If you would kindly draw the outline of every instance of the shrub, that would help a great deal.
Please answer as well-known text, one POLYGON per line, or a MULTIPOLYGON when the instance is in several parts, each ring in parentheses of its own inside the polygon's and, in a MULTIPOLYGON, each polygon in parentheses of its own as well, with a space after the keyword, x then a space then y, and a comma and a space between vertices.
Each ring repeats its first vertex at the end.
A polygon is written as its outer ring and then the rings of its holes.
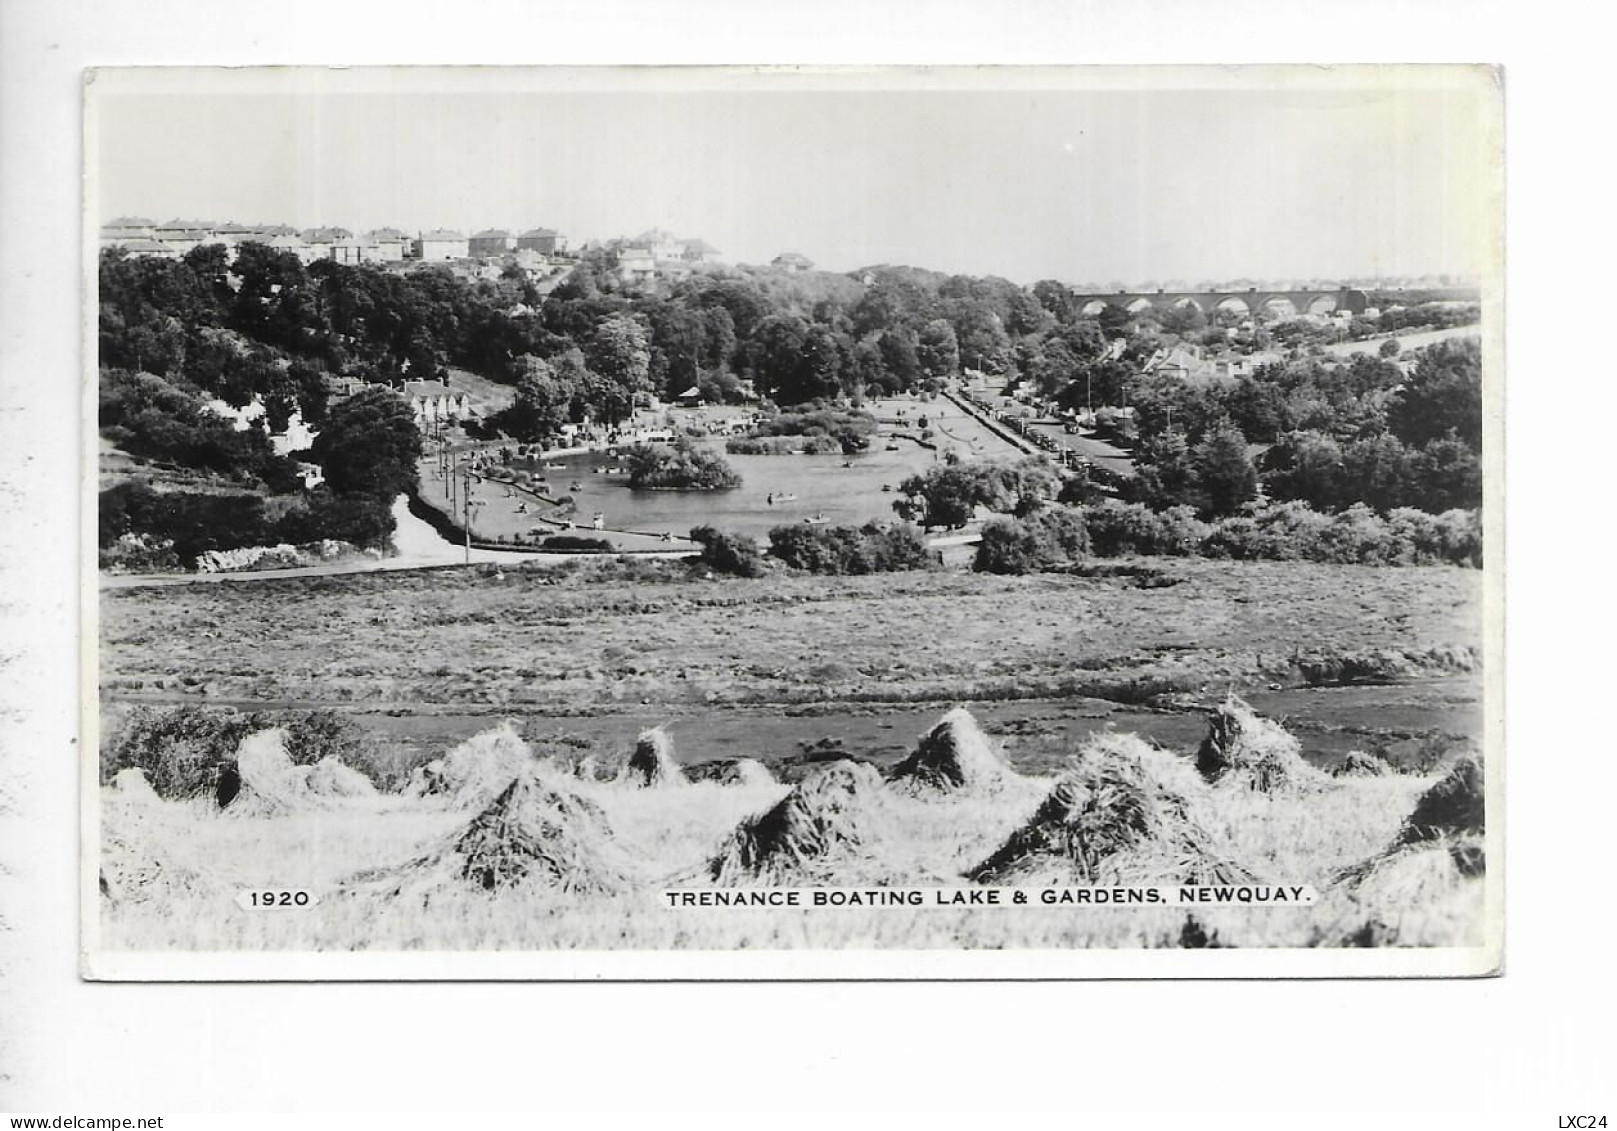
POLYGON ((1210 531, 1208 525, 1197 520, 1192 509, 1187 506, 1173 507, 1161 512, 1154 512, 1142 504, 1107 500, 1098 505, 1084 508, 1082 512, 1091 550, 1096 556, 1109 557, 1138 554, 1151 555, 1183 556, 1197 553, 1210 531))
POLYGON ((212 792, 221 770, 234 766, 238 747, 247 735, 276 726, 284 727, 286 752, 294 765, 311 765, 332 756, 381 784, 387 769, 381 764, 381 753, 373 738, 345 716, 329 711, 239 713, 186 706, 168 709, 136 709, 115 739, 101 750, 101 780, 108 783, 122 768, 141 768, 154 791, 164 798, 185 798, 212 792))
POLYGON ((1000 519, 984 524, 973 564, 974 571, 1002 574, 1023 574, 1044 568, 1051 563, 1044 556, 1038 535, 1031 524, 1018 519, 1000 519))
POLYGON ((537 544, 539 549, 555 552, 609 552, 613 550, 613 545, 609 540, 584 536, 559 534, 545 537, 537 544))
POLYGON ((872 521, 861 527, 797 525, 779 526, 770 531, 770 554, 788 566, 819 574, 864 574, 929 568, 935 561, 919 530, 907 524, 883 524, 872 521))
MULTIPOLYGON (((754 431, 752 439, 768 437, 800 437, 808 441, 786 445, 812 452, 840 452, 850 454, 867 449, 879 426, 873 416, 861 410, 846 410, 833 407, 805 406, 803 410, 781 413, 762 421, 754 431)), ((742 452, 740 448, 727 445, 732 452, 742 452)))
POLYGON ((732 454, 755 455, 780 455, 797 453, 816 454, 835 454, 843 451, 843 445, 833 437, 822 435, 809 436, 769 436, 735 437, 726 441, 726 451, 732 454))
POLYGON ((338 495, 322 487, 308 493, 285 512, 275 525, 273 541, 300 544, 325 540, 346 541, 361 547, 376 548, 388 545, 395 530, 391 499, 381 496, 359 495, 338 495))
POLYGON ((1023 519, 998 520, 985 524, 973 566, 976 571, 1006 574, 1019 574, 1056 567, 1080 560, 1087 554, 1089 547, 1088 533, 1082 512, 1065 507, 1039 511, 1023 519))
POLYGON ((657 444, 635 444, 624 453, 630 472, 629 484, 632 489, 723 490, 741 486, 741 478, 719 454, 694 446, 689 440, 681 438, 671 445, 657 444))
POLYGON ((126 533, 140 534, 158 542, 168 541, 176 557, 187 566, 193 565, 197 557, 205 551, 274 544, 281 540, 265 517, 263 496, 242 493, 158 492, 143 483, 130 481, 100 492, 98 520, 100 545, 110 546, 126 533))
MULTIPOLYGON (((1318 513, 1300 500, 1253 508, 1211 525, 1199 545, 1202 556, 1246 560, 1300 560, 1336 564, 1393 565, 1425 565, 1443 563, 1480 567, 1482 562, 1480 511, 1453 510, 1436 515, 1408 508, 1395 509, 1384 518, 1360 503, 1337 514, 1318 513)), ((1094 509, 1090 511, 1092 526, 1096 526, 1094 509)))
POLYGON ((690 531, 690 539, 701 546, 700 563, 713 572, 743 577, 758 577, 764 574, 765 566, 760 552, 754 540, 748 536, 724 532, 709 526, 701 526, 690 531))
POLYGON ((238 492, 158 492, 142 482, 128 481, 101 492, 99 500, 99 543, 111 561, 121 558, 116 548, 132 538, 150 546, 165 547, 176 564, 191 568, 205 552, 285 543, 300 545, 328 540, 348 542, 361 547, 387 546, 395 528, 390 499, 368 496, 340 496, 322 488, 304 495, 270 497, 238 492), (286 509, 272 520, 266 512, 266 500, 286 509))

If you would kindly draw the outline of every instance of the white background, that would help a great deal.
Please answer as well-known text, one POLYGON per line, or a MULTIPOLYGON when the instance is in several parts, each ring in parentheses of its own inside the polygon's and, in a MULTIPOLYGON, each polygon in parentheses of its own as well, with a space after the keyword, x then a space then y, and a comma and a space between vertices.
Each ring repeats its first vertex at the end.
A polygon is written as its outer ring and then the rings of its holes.
POLYGON ((1558 1115, 1614 1111, 1609 977, 1612 765, 1605 658, 1611 629, 1604 469, 1612 398, 1609 34, 1591 7, 1541 3, 959 3, 388 3, 80 3, 10 0, 0 11, 0 566, 0 788, 15 801, 0 825, 0 1110, 114 1112, 632 1108, 1054 1108, 1067 1114, 1093 1110, 1493 1112, 1482 1124, 1554 1128, 1558 1115), (389 63, 406 62, 1503 62, 1508 67, 1508 911, 1506 977, 1482 982, 997 985, 572 986, 474 985, 108 986, 77 981, 76 678, 79 338, 80 69, 89 65, 177 63, 389 63))

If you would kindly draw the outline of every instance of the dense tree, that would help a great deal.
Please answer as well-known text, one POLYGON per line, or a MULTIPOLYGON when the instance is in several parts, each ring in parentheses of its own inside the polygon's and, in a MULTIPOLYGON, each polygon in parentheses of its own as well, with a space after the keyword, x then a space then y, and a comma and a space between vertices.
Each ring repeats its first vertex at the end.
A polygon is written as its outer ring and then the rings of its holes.
POLYGON ((1482 391, 1480 342, 1476 339, 1452 339, 1434 344, 1423 351, 1399 394, 1389 420, 1392 430, 1406 443, 1419 446, 1451 435, 1480 454, 1482 447, 1482 391))
POLYGON ((1078 320, 1081 305, 1073 291, 1057 280, 1041 280, 1033 285, 1032 294, 1042 307, 1059 323, 1065 325, 1078 320))
POLYGON ((1036 458, 1010 463, 944 464, 902 481, 898 491, 905 497, 893 503, 896 513, 929 529, 935 527, 955 529, 970 523, 978 506, 999 513, 1013 513, 1023 516, 1034 513, 1057 494, 1060 484, 1052 468, 1042 460, 1036 458))
POLYGON ((1201 517, 1205 519, 1234 514, 1256 496, 1258 481, 1256 471, 1248 454, 1246 439, 1236 427, 1226 424, 1213 430, 1197 445, 1194 455, 1195 481, 1201 504, 1201 517))
POLYGON ((951 324, 941 319, 936 319, 925 324, 919 332, 916 353, 921 372, 925 378, 935 381, 941 381, 958 375, 960 366, 960 350, 956 332, 951 324))
POLYGON ((416 486, 422 442, 408 405, 401 396, 387 389, 373 386, 364 389, 330 409, 325 426, 313 444, 313 456, 321 463, 327 483, 339 494, 360 494, 389 499, 416 486))
POLYGON ((1265 455, 1263 480, 1269 495, 1280 500, 1300 500, 1319 510, 1334 509, 1342 497, 1344 474, 1343 454, 1340 446, 1332 437, 1313 431, 1298 431, 1281 436, 1265 455))
POLYGON ((528 355, 521 359, 521 371, 512 405, 500 415, 496 422, 501 429, 517 439, 526 442, 549 442, 571 418, 573 402, 580 392, 576 379, 576 371, 563 374, 558 363, 528 355))
POLYGON ((598 419, 615 426, 632 414, 636 396, 649 390, 650 352, 644 327, 637 318, 621 314, 601 319, 583 348, 591 376, 588 386, 591 404, 598 419))

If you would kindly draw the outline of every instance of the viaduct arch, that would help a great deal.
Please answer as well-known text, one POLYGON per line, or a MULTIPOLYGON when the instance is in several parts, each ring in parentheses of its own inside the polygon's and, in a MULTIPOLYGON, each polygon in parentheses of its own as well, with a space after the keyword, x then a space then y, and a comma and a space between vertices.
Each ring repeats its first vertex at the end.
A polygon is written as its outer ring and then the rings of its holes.
POLYGON ((1340 310, 1361 314, 1370 306, 1366 292, 1352 288, 1301 290, 1262 290, 1251 288, 1244 290, 1214 291, 1121 291, 1109 293, 1075 293, 1075 297, 1084 313, 1095 313, 1107 306, 1119 307, 1133 313, 1149 308, 1164 310, 1183 305, 1194 305, 1206 315, 1221 307, 1244 307, 1249 314, 1256 314, 1273 304, 1287 303, 1296 314, 1315 313, 1340 310))

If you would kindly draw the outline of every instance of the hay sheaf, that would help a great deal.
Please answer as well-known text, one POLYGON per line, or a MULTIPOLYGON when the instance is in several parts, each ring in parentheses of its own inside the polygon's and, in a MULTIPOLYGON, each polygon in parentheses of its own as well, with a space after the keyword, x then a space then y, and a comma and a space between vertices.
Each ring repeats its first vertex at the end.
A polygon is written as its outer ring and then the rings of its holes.
POLYGON ((888 780, 912 793, 923 794, 994 791, 1003 787, 1014 774, 1000 746, 987 736, 966 707, 955 707, 921 738, 915 750, 889 772, 888 780))
POLYGON ((1343 871, 1336 879, 1364 901, 1414 906, 1483 878, 1486 871, 1485 830, 1485 787, 1482 761, 1473 754, 1457 761, 1444 776, 1422 793, 1394 840, 1379 855, 1343 871))
POLYGON ((238 748, 232 774, 228 773, 221 778, 221 788, 216 798, 224 813, 234 817, 265 817, 285 815, 318 806, 318 802, 310 797, 307 782, 309 767, 295 766, 286 749, 286 732, 284 728, 273 728, 246 735, 238 748))
POLYGON ((1178 760, 1131 735, 1095 735, 1089 740, 1026 824, 1016 830, 996 852, 966 875, 970 881, 988 884, 1070 884, 1103 886, 1137 884, 1222 884, 1248 882, 1255 878, 1250 871, 1221 854, 1192 815, 1186 789, 1199 786, 1178 760))
POLYGON ((850 878, 850 874, 868 872, 872 865, 870 850, 883 822, 882 779, 873 766, 842 760, 803 780, 775 806, 738 826, 704 869, 706 878, 719 884, 788 883, 814 879, 850 878))
POLYGON ((143 804, 160 802, 161 799, 149 781, 144 770, 138 767, 125 767, 115 774, 108 786, 112 793, 113 797, 121 801, 143 804))
POLYGON ((430 852, 403 865, 354 877, 354 890, 369 889, 388 896, 417 895, 426 898, 445 889, 479 889, 489 891, 541 889, 573 894, 612 894, 629 886, 629 867, 612 844, 612 830, 603 809, 571 787, 563 775, 536 764, 523 770, 473 819, 430 852))
POLYGON ((621 780, 636 787, 665 787, 684 783, 686 780, 674 755, 673 737, 662 727, 658 726, 642 731, 638 736, 634 750, 625 764, 621 780))
POLYGON ((1448 836, 1481 836, 1485 823, 1485 790, 1483 765, 1479 755, 1468 754, 1455 762, 1444 776, 1423 793, 1405 822, 1395 846, 1413 845, 1448 836))
POLYGON ((751 758, 718 759, 683 767, 684 777, 692 783, 710 783, 722 785, 751 786, 772 785, 777 784, 776 776, 763 763, 751 758))
POLYGON ((1233 694, 1209 715, 1209 730, 1198 751, 1196 768, 1209 783, 1226 787, 1243 787, 1263 793, 1308 791, 1325 787, 1331 779, 1302 759, 1299 741, 1278 724, 1257 714, 1246 702, 1233 694))
POLYGON ((375 786, 366 775, 346 765, 335 757, 327 756, 308 768, 305 781, 308 793, 315 797, 341 799, 374 798, 378 792, 375 786))
POLYGON ((537 763, 531 749, 509 721, 500 726, 477 734, 459 744, 447 754, 413 770, 402 792, 409 797, 436 802, 450 808, 481 809, 491 803, 522 773, 537 763))
POLYGON ((1370 777, 1385 776, 1391 773, 1392 769, 1385 761, 1365 752, 1355 750, 1348 753, 1344 759, 1331 770, 1332 777, 1370 777))
POLYGON ((215 791, 215 804, 229 817, 274 817, 312 810, 339 808, 361 799, 374 798, 378 792, 367 776, 329 755, 313 765, 296 765, 287 749, 288 731, 278 727, 252 733, 242 740, 233 764, 223 767, 215 791))

